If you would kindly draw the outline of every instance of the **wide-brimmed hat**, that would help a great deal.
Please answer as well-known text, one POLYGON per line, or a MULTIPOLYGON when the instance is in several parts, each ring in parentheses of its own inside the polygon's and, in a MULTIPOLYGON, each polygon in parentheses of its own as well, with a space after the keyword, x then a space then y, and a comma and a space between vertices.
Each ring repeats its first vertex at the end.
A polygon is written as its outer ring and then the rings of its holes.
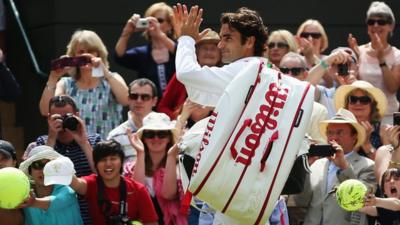
POLYGON ((334 98, 335 105, 336 109, 343 108, 345 107, 346 101, 347 96, 354 90, 356 89, 360 89, 366 91, 377 103, 377 108, 381 117, 382 118, 385 114, 387 109, 388 101, 384 93, 379 89, 373 86, 373 85, 366 81, 360 80, 358 80, 349 85, 343 85, 338 88, 335 93, 334 98))
POLYGON ((361 146, 364 142, 366 138, 366 132, 363 126, 357 122, 357 120, 353 113, 343 108, 340 108, 332 118, 328 120, 321 121, 319 124, 320 132, 322 136, 326 139, 327 139, 327 135, 326 134, 328 125, 331 124, 349 124, 353 126, 356 129, 357 133, 357 142, 355 146, 356 147, 357 147, 361 146))
POLYGON ((218 33, 213 30, 209 28, 206 29, 209 29, 208 33, 202 37, 202 38, 197 41, 196 45, 198 45, 204 43, 216 43, 216 44, 220 41, 220 37, 218 33))
POLYGON ((143 118, 143 126, 136 132, 138 136, 139 139, 142 139, 143 131, 146 130, 170 130, 173 135, 173 142, 172 144, 176 143, 178 138, 179 133, 177 129, 175 127, 175 121, 171 121, 169 117, 166 114, 162 113, 152 112, 143 118))
POLYGON ((44 145, 42 145, 34 148, 30 151, 27 157, 27 159, 20 164, 19 169, 21 170, 27 175, 31 178, 32 178, 29 173, 29 168, 32 163, 43 159, 53 160, 58 158, 62 156, 62 155, 55 151, 52 147, 44 145))

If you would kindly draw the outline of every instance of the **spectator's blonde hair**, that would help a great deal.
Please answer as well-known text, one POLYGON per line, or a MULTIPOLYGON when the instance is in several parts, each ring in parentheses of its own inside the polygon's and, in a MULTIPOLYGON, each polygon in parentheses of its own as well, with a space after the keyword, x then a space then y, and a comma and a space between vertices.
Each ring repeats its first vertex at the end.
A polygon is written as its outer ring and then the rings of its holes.
POLYGON ((329 44, 328 37, 324 28, 321 23, 317 20, 312 19, 308 19, 299 26, 297 33, 298 36, 305 30, 306 26, 313 25, 317 27, 322 36, 321 37, 321 42, 320 53, 321 53, 327 49, 329 44))
MULTIPOLYGON (((144 17, 149 17, 153 16, 158 12, 162 12, 165 14, 165 18, 170 25, 171 25, 171 29, 170 32, 167 33, 167 36, 173 39, 175 39, 176 36, 173 24, 173 11, 172 7, 168 5, 164 2, 159 2, 151 5, 145 12, 144 17)), ((150 38, 147 32, 145 31, 143 34, 147 40, 150 40, 150 38)))
POLYGON ((277 30, 272 32, 269 36, 268 41, 267 39, 267 44, 271 42, 273 40, 279 38, 279 39, 283 39, 289 46, 289 51, 292 52, 297 52, 298 48, 297 42, 296 42, 294 37, 292 33, 286 30, 280 29, 282 30, 277 30))
POLYGON ((109 63, 107 58, 108 56, 108 52, 103 42, 98 35, 94 32, 90 30, 77 30, 73 34, 69 43, 67 46, 67 50, 66 55, 71 56, 69 57, 74 57, 77 49, 78 45, 81 45, 90 50, 92 50, 98 53, 98 57, 100 57, 103 63, 106 67, 107 68, 109 67, 109 63))

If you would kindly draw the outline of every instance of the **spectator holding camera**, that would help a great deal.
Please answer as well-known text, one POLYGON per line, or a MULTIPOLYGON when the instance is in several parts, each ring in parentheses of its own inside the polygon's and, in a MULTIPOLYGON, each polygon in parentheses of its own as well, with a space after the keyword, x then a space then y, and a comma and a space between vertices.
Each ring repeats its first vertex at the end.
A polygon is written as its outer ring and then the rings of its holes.
POLYGON ((331 119, 320 122, 320 132, 327 140, 335 150, 334 156, 318 159, 312 163, 310 167, 311 171, 306 180, 304 190, 301 194, 295 196, 295 201, 298 206, 304 206, 308 208, 305 219, 304 225, 318 224, 331 225, 342 224, 340 225, 361 224, 367 224, 366 217, 358 212, 348 212, 341 208, 337 203, 334 191, 335 186, 348 179, 359 179, 367 185, 374 189, 376 185, 374 173, 374 162, 371 160, 356 153, 356 149, 364 143, 366 136, 365 129, 357 121, 354 115, 348 110, 341 108, 337 112, 331 119))
POLYGON ((88 62, 80 62, 77 60, 78 66, 65 66, 61 63, 60 68, 53 69, 50 73, 48 81, 43 91, 39 105, 42 116, 47 116, 49 107, 48 103, 51 97, 61 95, 68 95, 75 99, 79 109, 80 116, 83 120, 89 133, 98 133, 104 138, 115 127, 122 121, 122 105, 128 104, 126 94, 128 89, 126 83, 120 75, 109 71, 108 53, 104 44, 100 38, 95 32, 88 30, 78 30, 72 36, 67 48, 67 57, 73 57, 82 56, 87 58, 88 62), (66 74, 72 75, 71 77, 59 78, 66 74))
POLYGON ((80 178, 73 176, 72 181, 70 185, 78 194, 83 195, 88 202, 91 217, 95 225, 127 225, 134 221, 139 221, 145 225, 157 225, 157 215, 145 186, 135 181, 128 177, 121 176, 122 170, 122 166, 125 156, 120 144, 113 140, 98 142, 94 148, 93 155, 97 174, 93 174, 80 178))
POLYGON ((359 80, 352 83, 352 84, 340 86, 336 91, 334 98, 335 106, 337 108, 346 108, 354 114, 358 122, 365 128, 367 136, 365 141, 358 152, 358 153, 375 160, 375 151, 383 144, 388 144, 384 137, 381 136, 385 135, 381 131, 381 120, 385 114, 387 107, 387 98, 383 92, 366 81, 359 80))
POLYGON ((144 15, 144 18, 140 18, 140 15, 134 14, 128 20, 115 47, 115 59, 117 63, 138 72, 139 77, 144 77, 149 79, 155 83, 159 93, 158 97, 161 99, 162 95, 167 85, 175 70, 175 51, 176 47, 175 38, 175 33, 173 21, 173 11, 171 7, 162 2, 152 4, 147 10, 144 15), (127 50, 128 41, 134 32, 143 32, 143 34, 149 43, 145 45, 131 48, 127 50))
POLYGON ((336 112, 333 101, 336 90, 340 85, 345 84, 350 84, 355 81, 358 71, 356 56, 354 52, 350 48, 338 47, 331 52, 327 57, 322 60, 316 65, 309 70, 306 80, 307 81, 316 86, 315 91, 315 101, 319 102, 327 108, 328 112, 328 117, 334 116, 336 112), (330 76, 335 80, 335 86, 329 88, 320 84, 323 77, 326 73, 330 76), (348 68, 345 70, 339 70, 340 65, 348 68))
MULTIPOLYGON (((92 155, 92 150, 94 145, 101 140, 100 136, 97 134, 88 134, 83 121, 79 116, 78 109, 74 101, 71 97, 64 95, 52 97, 49 102, 49 114, 47 119, 49 130, 48 135, 44 135, 37 138, 36 143, 38 145, 47 145, 51 147, 60 154, 71 159, 74 164, 76 171, 78 177, 88 175, 95 171, 92 155), (71 124, 65 123, 69 120, 71 124)), ((81 208, 82 218, 85 224, 90 224, 89 219, 87 205, 85 201, 80 199, 79 202, 81 208)))
POLYGON ((392 113, 397 111, 399 107, 399 104, 396 98, 396 92, 399 88, 400 76, 400 50, 389 44, 388 40, 392 36, 395 25, 395 18, 393 13, 389 6, 385 3, 376 1, 372 2, 367 12, 367 17, 366 19, 368 35, 370 39, 369 43, 359 46, 358 46, 355 38, 350 34, 348 39, 349 45, 359 56, 359 79, 367 81, 383 91, 388 100, 388 109, 382 120, 382 124, 392 124, 392 113))

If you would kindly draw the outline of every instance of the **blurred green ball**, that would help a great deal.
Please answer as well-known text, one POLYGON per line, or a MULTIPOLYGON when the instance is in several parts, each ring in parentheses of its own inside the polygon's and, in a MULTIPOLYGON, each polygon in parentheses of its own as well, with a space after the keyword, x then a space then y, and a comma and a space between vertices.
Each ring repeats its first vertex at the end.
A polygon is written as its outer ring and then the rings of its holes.
POLYGON ((29 196, 30 188, 30 183, 28 178, 22 171, 15 168, 9 167, 5 167, 7 168, 0 169, 0 208, 7 209, 14 209, 24 201, 29 196))

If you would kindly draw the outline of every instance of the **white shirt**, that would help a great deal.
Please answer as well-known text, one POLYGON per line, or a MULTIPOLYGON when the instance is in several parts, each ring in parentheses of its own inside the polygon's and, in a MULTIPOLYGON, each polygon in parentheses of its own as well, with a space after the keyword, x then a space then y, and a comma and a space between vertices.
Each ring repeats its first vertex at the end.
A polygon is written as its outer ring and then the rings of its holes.
POLYGON ((246 64, 252 60, 260 61, 261 57, 250 57, 239 59, 232 63, 221 67, 216 67, 200 66, 197 61, 197 57, 195 51, 195 40, 189 36, 181 36, 178 40, 178 44, 176 54, 176 74, 179 81, 184 84, 190 100, 201 105, 214 107, 223 93, 225 88, 235 77, 241 69, 245 68, 246 64))

